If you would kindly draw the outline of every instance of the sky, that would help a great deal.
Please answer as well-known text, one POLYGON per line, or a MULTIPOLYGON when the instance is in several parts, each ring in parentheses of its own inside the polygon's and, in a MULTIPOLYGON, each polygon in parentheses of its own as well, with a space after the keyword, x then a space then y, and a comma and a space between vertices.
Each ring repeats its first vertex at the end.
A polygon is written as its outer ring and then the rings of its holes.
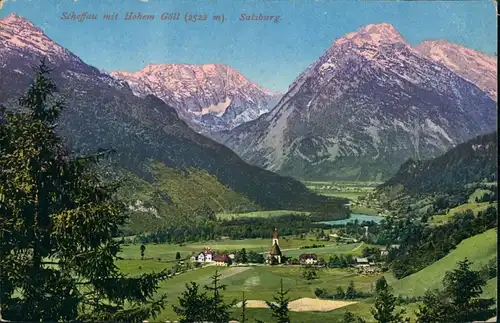
POLYGON ((411 45, 427 39, 446 39, 492 55, 496 53, 497 43, 496 14, 491 0, 461 1, 414 1, 336 0, 321 1, 307 0, 194 0, 190 1, 174 0, 5 0, 0 13, 0 18, 15 13, 30 20, 55 41, 73 52, 89 64, 107 71, 136 71, 149 64, 168 63, 202 64, 217 63, 229 65, 240 72, 253 82, 273 91, 285 91, 295 78, 327 50, 336 39, 367 24, 386 22, 393 24, 411 45), (238 21, 242 13, 247 14, 280 15, 280 22, 264 21, 238 21), (99 20, 86 20, 82 22, 61 19, 64 12, 79 14, 84 12, 97 15, 99 20), (127 12, 131 12, 156 15, 154 21, 126 21, 122 19, 127 12), (207 14, 208 20, 186 23, 183 17, 187 14, 207 14), (180 21, 161 21, 160 16, 165 12, 180 13, 180 21), (115 21, 102 20, 103 13, 119 13, 119 19, 115 21), (223 23, 212 20, 213 15, 223 15, 225 19, 223 23))

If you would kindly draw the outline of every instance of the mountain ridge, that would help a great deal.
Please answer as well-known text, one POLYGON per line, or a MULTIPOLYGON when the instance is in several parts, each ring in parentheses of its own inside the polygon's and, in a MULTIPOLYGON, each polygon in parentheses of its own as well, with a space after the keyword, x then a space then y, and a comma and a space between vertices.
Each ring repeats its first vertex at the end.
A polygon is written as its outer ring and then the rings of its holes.
POLYGON ((251 122, 221 134, 221 142, 233 149, 245 160, 253 164, 296 178, 313 180, 330 179, 380 179, 390 177, 408 157, 432 157, 476 135, 493 130, 497 104, 475 85, 444 66, 429 59, 412 48, 392 25, 384 23, 376 25, 367 25, 334 41, 331 47, 296 78, 274 110, 251 122))
POLYGON ((126 81, 131 87, 136 95, 142 96, 153 94, 175 108, 181 117, 194 129, 198 132, 209 135, 213 132, 225 130, 230 130, 239 125, 257 118, 262 114, 268 112, 282 94, 265 89, 249 80, 230 66, 222 64, 182 64, 166 63, 164 64, 150 64, 133 73, 116 71, 109 73, 114 77, 126 81))
POLYGON ((498 137, 497 131, 488 134, 477 136, 466 142, 460 144, 441 155, 432 159, 416 161, 411 159, 404 163, 395 175, 378 187, 377 190, 382 190, 401 185, 403 186, 403 190, 408 193, 429 193, 453 191, 456 188, 460 189, 467 184, 477 182, 492 182, 496 181, 496 174, 497 158, 496 154, 498 147, 497 141, 498 137))
POLYGON ((451 42, 443 39, 436 39, 434 40, 426 40, 414 46, 414 49, 423 55, 437 62, 442 64, 469 81, 475 84, 485 92, 495 101, 497 101, 497 57, 486 54, 479 51, 468 48, 460 44, 451 42), (468 62, 474 62, 474 66, 468 62), (463 55, 456 55, 460 53, 463 55))
POLYGON ((16 107, 18 98, 22 95, 32 80, 33 69, 44 56, 53 68, 51 76, 58 87, 58 96, 65 99, 68 108, 62 113, 58 130, 66 140, 67 145, 80 153, 92 152, 99 148, 113 148, 118 152, 116 156, 122 168, 133 172, 146 179, 152 179, 144 167, 145 162, 151 160, 159 161, 169 168, 180 169, 196 168, 204 170, 213 175, 225 186, 241 194, 262 208, 279 209, 313 208, 323 206, 325 202, 338 212, 344 212, 341 201, 337 202, 311 193, 302 183, 247 164, 229 149, 191 130, 184 121, 180 119, 175 109, 169 106, 158 98, 151 95, 143 97, 135 96, 127 83, 100 72, 97 68, 87 65, 75 55, 59 46, 47 37, 42 37, 43 32, 23 18, 16 16, 9 16, 8 20, 1 20, 2 27, 9 27, 0 29, 0 89, 0 103, 11 109, 16 107), (44 53, 34 48, 30 36, 40 40, 44 48, 53 48, 57 49, 44 53), (24 37, 12 42, 12 34, 21 35, 15 28, 23 28, 24 37), (22 41, 30 46, 16 46, 18 41, 22 41))

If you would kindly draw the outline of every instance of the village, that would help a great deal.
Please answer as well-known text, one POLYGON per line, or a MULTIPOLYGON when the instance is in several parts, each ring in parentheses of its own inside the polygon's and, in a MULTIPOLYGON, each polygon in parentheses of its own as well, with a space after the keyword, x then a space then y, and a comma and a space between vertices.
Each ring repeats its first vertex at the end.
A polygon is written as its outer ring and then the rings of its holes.
MULTIPOLYGON (((327 260, 319 256, 315 253, 303 253, 296 257, 287 257, 285 253, 280 249, 278 229, 275 229, 272 234, 271 246, 268 252, 260 253, 258 258, 254 257, 241 256, 241 251, 235 252, 218 252, 207 246, 198 253, 194 254, 189 260, 198 267, 207 265, 220 266, 284 266, 282 267, 290 266, 294 267, 299 266, 308 266, 320 268, 325 267, 340 267, 351 268, 361 274, 377 274, 384 271, 385 260, 389 254, 388 248, 384 247, 377 249, 378 254, 373 254, 362 257, 353 257, 347 256, 343 264, 339 264, 339 258, 333 255, 327 260)), ((332 234, 331 237, 338 241, 346 243, 347 238, 332 234)), ((350 242, 359 242, 352 238, 350 242)), ((390 247, 397 248, 397 244, 390 247)), ((363 243, 358 246, 361 247, 363 243)))

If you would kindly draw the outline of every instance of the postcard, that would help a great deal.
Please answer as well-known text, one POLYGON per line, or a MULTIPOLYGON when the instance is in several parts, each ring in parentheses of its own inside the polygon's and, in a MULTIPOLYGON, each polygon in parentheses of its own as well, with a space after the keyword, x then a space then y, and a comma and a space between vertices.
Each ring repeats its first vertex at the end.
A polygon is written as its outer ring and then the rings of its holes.
POLYGON ((463 1, 189 0, 0 0, 0 321, 5 322, 336 322, 496 322, 497 299, 498 123, 497 1, 485 0, 463 1))

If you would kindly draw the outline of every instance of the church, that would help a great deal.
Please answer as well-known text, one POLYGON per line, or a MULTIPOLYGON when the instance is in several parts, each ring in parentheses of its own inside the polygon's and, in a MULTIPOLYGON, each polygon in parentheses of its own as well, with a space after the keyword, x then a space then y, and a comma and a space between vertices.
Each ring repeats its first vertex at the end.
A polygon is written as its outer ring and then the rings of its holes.
POLYGON ((278 236, 278 232, 276 228, 275 229, 272 235, 272 246, 266 258, 266 263, 269 264, 280 264, 282 255, 281 251, 279 247, 278 236))

